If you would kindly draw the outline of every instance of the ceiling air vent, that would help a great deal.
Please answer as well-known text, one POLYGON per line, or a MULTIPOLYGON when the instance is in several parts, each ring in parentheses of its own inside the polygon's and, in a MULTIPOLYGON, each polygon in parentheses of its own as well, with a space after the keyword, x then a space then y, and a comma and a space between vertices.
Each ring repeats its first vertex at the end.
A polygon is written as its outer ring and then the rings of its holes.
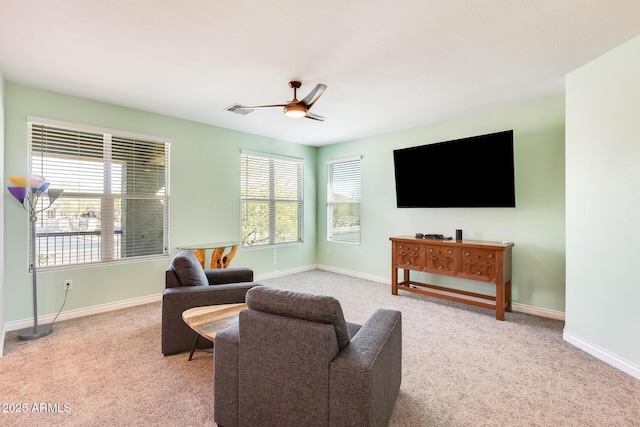
POLYGON ((224 109, 224 110, 239 114, 246 115, 251 113, 255 110, 243 105, 239 104, 232 104, 224 109))

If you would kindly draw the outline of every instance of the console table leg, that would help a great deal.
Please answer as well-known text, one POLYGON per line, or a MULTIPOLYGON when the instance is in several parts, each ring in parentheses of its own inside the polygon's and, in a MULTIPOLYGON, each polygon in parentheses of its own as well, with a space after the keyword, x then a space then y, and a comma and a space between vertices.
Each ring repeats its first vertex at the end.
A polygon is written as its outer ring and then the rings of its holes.
POLYGON ((496 320, 505 320, 505 284, 501 281, 496 284, 496 320))
POLYGON ((397 287, 398 281, 397 277, 398 273, 398 269, 396 268, 392 268, 392 287, 391 292, 392 290, 392 295, 398 295, 398 291, 397 287))
POLYGON ((230 251, 223 259, 223 264, 224 268, 228 268, 230 264, 237 251, 238 247, 238 245, 236 245, 231 247, 230 251))
POLYGON ((223 263, 222 258, 224 251, 225 248, 215 248, 212 253, 210 267, 210 269, 215 269, 223 267, 223 263))
POLYGON ((200 263, 203 268, 204 268, 205 254, 205 249, 195 249, 193 251, 196 256, 197 259, 200 263))

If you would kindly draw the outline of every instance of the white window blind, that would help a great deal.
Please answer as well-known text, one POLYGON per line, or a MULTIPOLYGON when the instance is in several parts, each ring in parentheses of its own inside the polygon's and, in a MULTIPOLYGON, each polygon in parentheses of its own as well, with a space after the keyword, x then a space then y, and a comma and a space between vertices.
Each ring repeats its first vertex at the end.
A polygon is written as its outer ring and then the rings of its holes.
POLYGON ((241 194, 242 216, 242 246, 271 245, 285 243, 302 242, 303 216, 303 160, 243 151, 241 155, 241 194))
POLYGON ((327 163, 328 172, 327 207, 327 241, 336 243, 359 244, 361 235, 360 226, 361 176, 361 157, 333 160, 327 163))
POLYGON ((144 137, 123 136, 98 130, 77 129, 44 123, 29 122, 32 173, 43 175, 51 184, 51 188, 64 189, 60 198, 47 210, 40 213, 36 225, 36 247, 37 265, 42 267, 99 262, 168 254, 168 178, 169 143, 144 137))

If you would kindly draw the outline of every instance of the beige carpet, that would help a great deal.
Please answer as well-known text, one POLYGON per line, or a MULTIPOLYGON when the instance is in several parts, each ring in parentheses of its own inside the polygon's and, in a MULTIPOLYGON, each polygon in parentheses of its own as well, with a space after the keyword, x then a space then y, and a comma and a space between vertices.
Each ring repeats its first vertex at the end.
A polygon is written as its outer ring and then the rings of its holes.
MULTIPOLYGON (((342 302, 346 320, 361 323, 379 306, 403 311, 403 375, 401 388, 390 426, 640 426, 640 381, 592 357, 562 340, 562 322, 519 313, 508 313, 505 322, 496 321, 492 311, 406 293, 399 296, 390 296, 390 286, 317 270, 264 281, 265 285, 335 296, 342 302)), ((189 363, 187 353, 164 358, 160 351, 160 303, 143 306, 57 323, 53 335, 31 342, 17 341, 18 332, 8 333, 5 345, 5 357, 0 358, 0 426, 213 426, 212 354, 199 351, 189 363)))

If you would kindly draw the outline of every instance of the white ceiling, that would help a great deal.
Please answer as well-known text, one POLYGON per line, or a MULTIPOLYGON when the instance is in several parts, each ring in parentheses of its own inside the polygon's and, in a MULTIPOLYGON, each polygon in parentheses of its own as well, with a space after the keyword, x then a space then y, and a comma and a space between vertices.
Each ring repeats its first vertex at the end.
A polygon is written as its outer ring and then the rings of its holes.
POLYGON ((564 75, 640 33, 640 0, 271 0, 0 0, 0 71, 8 81, 293 142, 316 146, 423 125, 528 99, 564 92, 564 75), (257 111, 245 116, 223 110, 233 103, 252 105, 283 103, 293 98, 289 80, 301 80, 300 100, 319 82, 329 87, 310 111, 328 118, 325 122, 286 118, 279 109, 257 111))

